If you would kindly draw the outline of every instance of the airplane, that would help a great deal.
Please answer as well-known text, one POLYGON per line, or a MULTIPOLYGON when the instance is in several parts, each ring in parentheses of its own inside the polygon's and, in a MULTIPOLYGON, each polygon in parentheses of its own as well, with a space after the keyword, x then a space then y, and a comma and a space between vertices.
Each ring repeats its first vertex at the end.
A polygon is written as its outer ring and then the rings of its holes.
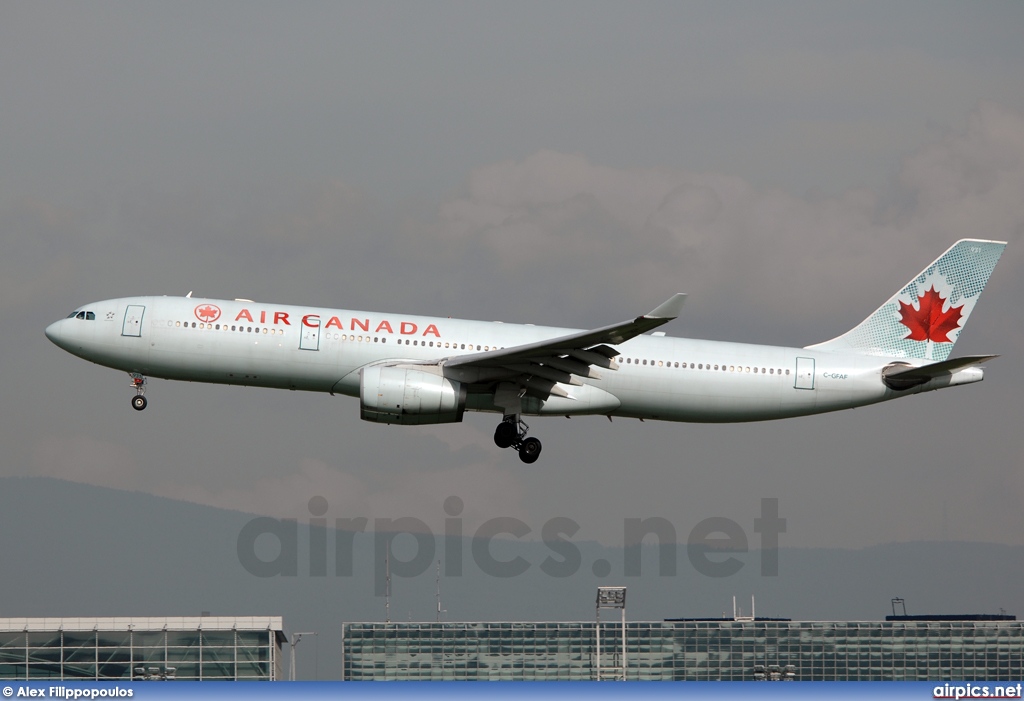
POLYGON ((595 415, 681 422, 751 422, 831 412, 983 380, 981 364, 997 355, 948 357, 1007 243, 966 238, 957 242, 856 327, 832 340, 797 348, 669 337, 653 330, 678 317, 686 295, 676 294, 643 316, 591 330, 260 303, 245 299, 225 300, 159 296, 119 298, 87 304, 46 328, 45 335, 62 349, 96 364, 128 372, 134 390, 133 409, 145 410, 147 378, 313 391, 359 397, 362 420, 387 424, 416 425, 460 422, 467 410, 502 414, 493 439, 499 448, 513 448, 524 463, 535 463, 543 448, 522 417, 595 415))

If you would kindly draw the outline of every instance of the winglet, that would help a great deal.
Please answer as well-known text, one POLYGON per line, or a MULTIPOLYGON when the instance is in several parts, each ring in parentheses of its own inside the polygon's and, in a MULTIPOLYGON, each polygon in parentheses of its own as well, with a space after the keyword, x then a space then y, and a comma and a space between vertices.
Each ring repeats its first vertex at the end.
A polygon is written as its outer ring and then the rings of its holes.
POLYGON ((674 319, 678 317, 681 312, 682 307, 686 297, 686 293, 678 293, 650 312, 644 315, 645 318, 652 319, 674 319))

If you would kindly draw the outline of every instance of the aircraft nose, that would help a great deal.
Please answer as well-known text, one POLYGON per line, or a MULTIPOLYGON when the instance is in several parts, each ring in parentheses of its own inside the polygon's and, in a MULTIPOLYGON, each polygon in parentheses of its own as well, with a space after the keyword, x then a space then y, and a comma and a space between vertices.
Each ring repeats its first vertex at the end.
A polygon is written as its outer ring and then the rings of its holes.
POLYGON ((63 320, 52 323, 46 327, 45 334, 48 339, 56 345, 61 346, 61 329, 63 320))

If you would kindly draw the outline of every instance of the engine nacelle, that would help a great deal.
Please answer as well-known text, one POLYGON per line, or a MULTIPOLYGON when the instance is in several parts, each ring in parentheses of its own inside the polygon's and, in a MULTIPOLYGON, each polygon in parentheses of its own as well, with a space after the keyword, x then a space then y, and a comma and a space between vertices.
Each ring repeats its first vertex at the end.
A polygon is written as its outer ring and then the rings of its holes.
POLYGON ((462 422, 466 401, 466 389, 458 382, 452 381, 439 375, 415 369, 390 366, 371 366, 362 369, 360 390, 361 408, 361 418, 368 421, 391 424, 412 425, 462 422))

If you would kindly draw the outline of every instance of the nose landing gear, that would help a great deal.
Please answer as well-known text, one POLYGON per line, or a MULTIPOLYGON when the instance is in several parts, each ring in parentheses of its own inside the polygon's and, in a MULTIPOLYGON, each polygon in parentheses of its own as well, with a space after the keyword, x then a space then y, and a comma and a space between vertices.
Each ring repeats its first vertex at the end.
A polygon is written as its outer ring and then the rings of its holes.
POLYGON ((132 386, 136 389, 136 394, 131 401, 132 407, 137 411, 142 411, 147 407, 148 402, 145 396, 145 386, 147 382, 147 378, 141 373, 129 373, 132 381, 132 386))
POLYGON ((499 448, 514 448, 519 454, 520 459, 525 463, 532 464, 538 459, 542 449, 541 443, 537 438, 531 437, 527 438, 526 435, 529 429, 528 425, 515 415, 506 415, 501 423, 495 428, 494 441, 499 448))

